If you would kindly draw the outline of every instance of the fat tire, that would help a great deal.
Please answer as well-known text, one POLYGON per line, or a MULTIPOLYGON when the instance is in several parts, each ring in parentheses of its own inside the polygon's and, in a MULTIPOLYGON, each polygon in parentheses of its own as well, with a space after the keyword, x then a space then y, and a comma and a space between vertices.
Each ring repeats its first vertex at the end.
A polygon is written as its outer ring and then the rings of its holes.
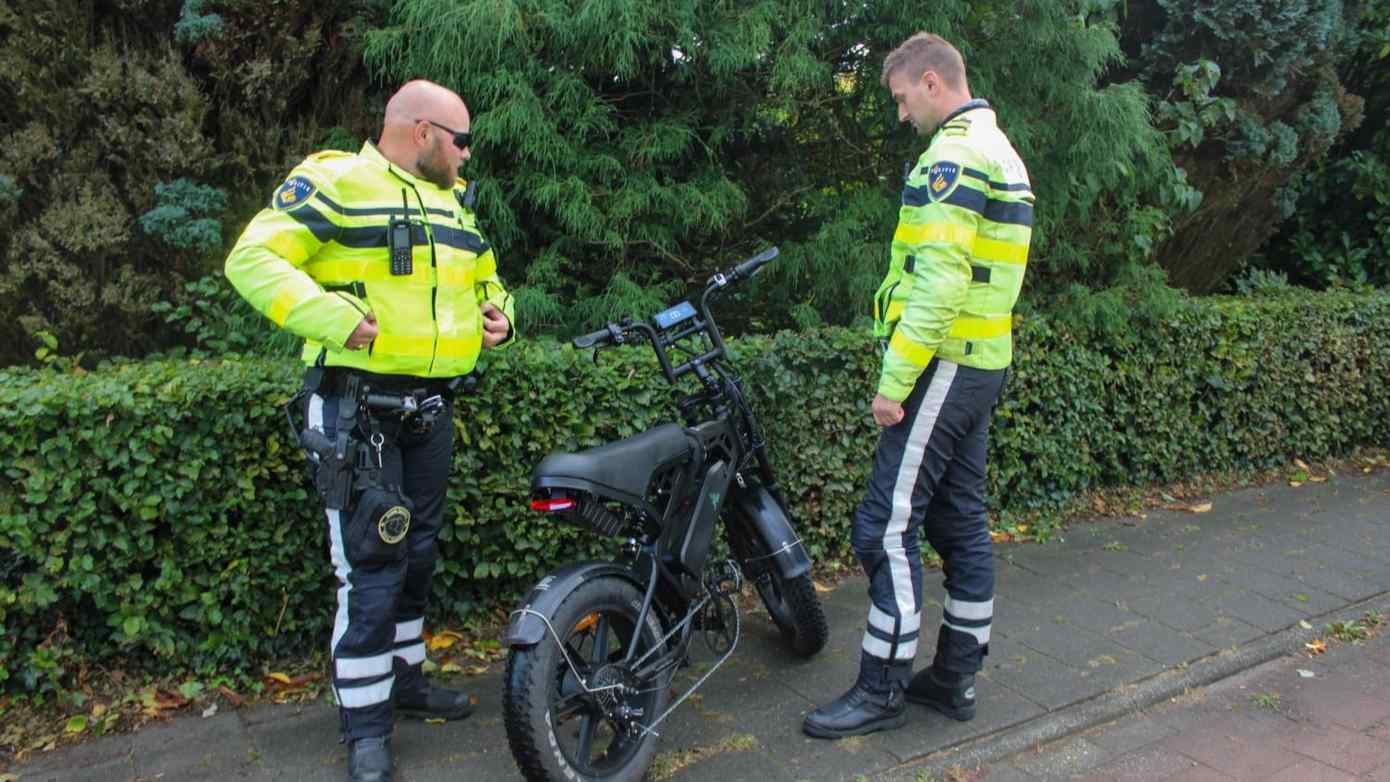
POLYGON ((774 606, 767 593, 762 590, 758 590, 774 622, 778 626, 784 640, 796 655, 806 658, 812 657, 824 648, 829 636, 828 624, 818 598, 810 572, 789 579, 784 577, 773 567, 770 575, 781 598, 782 606, 774 606))
MULTIPOLYGON (((642 739, 638 749, 624 765, 608 774, 597 776, 582 772, 572 765, 561 750, 551 719, 550 687, 558 667, 566 664, 554 638, 547 632, 546 637, 534 646, 511 649, 508 656, 502 703, 505 729, 512 754, 524 777, 532 782, 554 782, 580 780, 599 782, 637 782, 643 778, 656 751, 656 737, 650 734, 642 739)), ((622 578, 610 576, 584 582, 564 600, 552 618, 552 627, 563 636, 583 618, 599 609, 620 611, 635 624, 643 596, 633 584, 622 578)), ((653 606, 642 632, 643 649, 648 649, 660 639, 662 633, 653 606)), ((661 675, 650 720, 665 710, 670 698, 668 675, 661 675)))

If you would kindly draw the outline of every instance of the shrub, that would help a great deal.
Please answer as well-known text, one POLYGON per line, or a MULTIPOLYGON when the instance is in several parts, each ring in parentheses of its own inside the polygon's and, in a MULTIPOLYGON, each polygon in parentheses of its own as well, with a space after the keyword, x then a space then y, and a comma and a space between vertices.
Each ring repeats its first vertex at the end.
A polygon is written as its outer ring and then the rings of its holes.
MULTIPOLYGON (((158 668, 253 668, 263 660, 322 646, 334 599, 320 516, 303 478, 303 459, 286 428, 281 406, 298 383, 299 368, 291 361, 246 359, 127 362, 85 374, 30 369, 0 370, 0 626, 0 679, 31 692, 62 686, 81 665, 120 655, 158 668)), ((1390 295, 1290 293, 1177 304, 1168 316, 1110 341, 1041 317, 1018 328, 1015 365, 992 432, 989 478, 991 509, 1002 516, 1052 509, 1093 487, 1175 480, 1195 472, 1275 466, 1291 459, 1331 456, 1390 436, 1390 295)), ((671 417, 670 396, 648 351, 607 352, 598 363, 560 343, 537 340, 491 357, 477 394, 459 400, 457 441, 432 612, 454 621, 509 602, 556 564, 604 552, 612 543, 538 516, 528 509, 529 471, 546 454, 628 436, 671 417)), ((740 339, 731 344, 765 426, 773 460, 804 539, 817 560, 846 555, 851 514, 865 486, 876 434, 868 409, 879 355, 875 342, 858 330, 827 329, 740 339)))

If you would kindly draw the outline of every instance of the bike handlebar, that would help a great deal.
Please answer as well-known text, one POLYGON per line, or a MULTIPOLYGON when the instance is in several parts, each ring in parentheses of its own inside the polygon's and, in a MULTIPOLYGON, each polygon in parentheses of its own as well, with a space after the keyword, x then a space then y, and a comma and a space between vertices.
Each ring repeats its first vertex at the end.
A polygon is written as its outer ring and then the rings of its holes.
POLYGON ((700 299, 699 314, 704 320, 695 320, 693 326, 672 326, 670 331, 640 321, 626 320, 620 324, 611 322, 603 328, 572 338, 572 344, 579 349, 597 348, 625 342, 629 334, 640 334, 651 342, 661 364, 663 372, 672 384, 679 377, 724 355, 724 343, 707 305, 711 295, 734 282, 752 277, 764 266, 778 256, 780 250, 773 246, 737 265, 727 272, 715 274, 709 281, 700 299), (699 332, 707 332, 713 345, 712 349, 673 368, 665 350, 675 341, 699 332))
POLYGON ((610 330, 606 327, 596 331, 573 338, 572 342, 575 348, 586 349, 597 345, 604 344, 611 340, 610 330))
POLYGON ((736 278, 747 278, 757 273, 760 268, 770 262, 778 256, 780 250, 774 246, 739 264, 734 268, 732 276, 736 278))

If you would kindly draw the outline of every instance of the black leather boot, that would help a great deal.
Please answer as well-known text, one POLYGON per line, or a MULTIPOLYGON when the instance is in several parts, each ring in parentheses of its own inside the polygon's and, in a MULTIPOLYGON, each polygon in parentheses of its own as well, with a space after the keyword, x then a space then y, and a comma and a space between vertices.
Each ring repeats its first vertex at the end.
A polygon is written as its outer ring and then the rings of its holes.
POLYGON ((894 664, 863 654, 859 674, 855 685, 838 699, 813 711, 804 721, 803 730, 807 735, 820 738, 839 738, 898 728, 906 723, 907 717, 904 696, 904 684, 911 671, 911 662, 894 664))
POLYGON ((460 720, 472 714, 475 700, 469 693, 433 686, 424 677, 421 665, 407 665, 399 657, 392 661, 396 679, 393 691, 393 702, 396 715, 424 719, 460 720))
POLYGON ((356 739, 350 742, 348 754, 348 782, 391 782, 393 775, 393 764, 389 735, 356 739))
POLYGON ((820 738, 837 738, 867 734, 875 731, 899 728, 905 724, 907 719, 903 690, 900 684, 891 684, 887 692, 881 693, 868 690, 859 681, 852 688, 836 700, 815 710, 804 719, 803 732, 810 736, 820 738))
POLYGON ((409 690, 398 690, 394 695, 395 712, 403 716, 427 719, 459 720, 470 716, 474 707, 474 698, 465 692, 424 684, 424 686, 409 690))
POLYGON ((968 721, 975 717, 976 709, 974 675, 939 671, 933 666, 916 674, 907 688, 906 697, 908 701, 930 707, 955 720, 968 721))

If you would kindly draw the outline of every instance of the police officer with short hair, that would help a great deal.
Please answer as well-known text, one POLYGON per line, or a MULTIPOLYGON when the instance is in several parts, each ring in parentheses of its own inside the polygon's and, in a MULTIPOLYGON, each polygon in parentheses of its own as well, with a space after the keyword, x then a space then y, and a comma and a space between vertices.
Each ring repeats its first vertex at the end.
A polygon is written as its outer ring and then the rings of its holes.
POLYGON ((473 701, 467 694, 431 686, 423 678, 423 618, 431 585, 453 445, 453 391, 474 366, 482 349, 502 346, 514 339, 512 301, 498 278, 494 253, 479 231, 457 168, 470 157, 470 115, 459 95, 437 84, 412 80, 387 102, 380 138, 354 154, 328 150, 309 156, 274 193, 271 204, 251 221, 226 261, 226 277, 251 304, 281 327, 305 339, 306 442, 318 467, 316 482, 326 509, 330 555, 339 587, 331 644, 334 689, 349 750, 348 779, 360 782, 389 782, 393 772, 390 738, 395 711, 451 720, 469 716, 473 701))
POLYGON ((991 417, 1011 361, 1011 314, 1023 281, 1031 233, 1033 202, 1027 172, 986 101, 971 98, 963 60, 954 46, 934 34, 917 33, 886 57, 881 77, 898 106, 898 117, 930 138, 928 148, 908 174, 887 275, 875 297, 875 331, 887 344, 871 413, 882 429, 868 490, 853 520, 852 545, 869 579, 870 604, 857 681, 844 696, 809 713, 802 728, 812 737, 835 738, 900 727, 906 722, 905 700, 924 704, 962 721, 975 714, 974 678, 988 649, 994 593, 993 554, 984 501, 987 441, 991 417), (922 576, 919 530, 943 559, 947 594, 932 666, 912 676, 920 632, 922 576))

